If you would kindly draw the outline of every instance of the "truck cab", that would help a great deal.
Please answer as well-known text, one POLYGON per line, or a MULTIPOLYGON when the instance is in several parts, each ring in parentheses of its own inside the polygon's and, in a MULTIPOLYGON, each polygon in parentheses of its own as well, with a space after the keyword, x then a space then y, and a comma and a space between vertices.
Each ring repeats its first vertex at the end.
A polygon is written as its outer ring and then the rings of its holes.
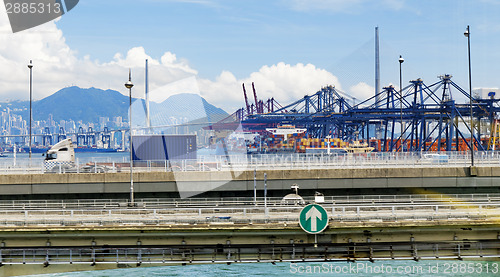
POLYGON ((59 142, 53 146, 45 153, 44 166, 46 172, 69 172, 76 171, 74 146, 71 139, 66 139, 59 142))
POLYGON ((75 157, 74 146, 71 139, 66 139, 59 142, 50 148, 45 154, 45 161, 60 162, 75 162, 75 157))

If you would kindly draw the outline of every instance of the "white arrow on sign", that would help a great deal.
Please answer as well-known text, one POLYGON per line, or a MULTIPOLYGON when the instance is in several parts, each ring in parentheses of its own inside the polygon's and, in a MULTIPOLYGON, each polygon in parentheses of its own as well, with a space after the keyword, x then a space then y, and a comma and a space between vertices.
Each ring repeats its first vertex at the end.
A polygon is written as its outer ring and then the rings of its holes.
POLYGON ((320 211, 319 211, 313 206, 306 214, 306 220, 312 219, 311 220, 311 232, 316 232, 317 230, 317 219, 322 220, 322 215, 320 211))

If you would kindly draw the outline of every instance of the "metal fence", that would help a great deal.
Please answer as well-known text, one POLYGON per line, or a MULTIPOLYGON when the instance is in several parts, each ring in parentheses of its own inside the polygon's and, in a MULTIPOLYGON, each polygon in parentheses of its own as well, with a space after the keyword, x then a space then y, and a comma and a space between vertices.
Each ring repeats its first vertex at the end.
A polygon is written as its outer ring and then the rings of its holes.
MULTIPOLYGON (((282 206, 223 207, 177 208, 150 208, 92 209, 62 209, 40 210, 0 210, 0 226, 106 226, 129 225, 157 225, 180 224, 222 224, 297 223, 302 206, 282 206)), ((367 205, 358 206, 350 205, 324 205, 331 220, 339 222, 374 222, 421 221, 478 220, 482 221, 495 220, 500 220, 500 203, 456 203, 445 204, 367 205)))
MULTIPOLYGON (((426 152, 377 152, 358 154, 294 154, 222 155, 200 156, 196 159, 186 160, 162 160, 134 161, 134 172, 147 172, 208 171, 238 171, 258 169, 281 170, 301 169, 358 168, 386 168, 409 167, 465 167, 470 165, 470 152, 455 152, 430 153, 426 152)), ((49 169, 41 162, 32 163, 28 161, 6 162, 0 163, 0 174, 41 173, 96 173, 130 171, 129 160, 123 157, 112 158, 108 157, 92 158, 78 159, 74 167, 69 168, 65 163, 55 164, 49 169)), ((494 151, 476 151, 474 157, 476 166, 500 166, 500 152, 494 151)))
MULTIPOLYGON (((392 195, 367 195, 323 196, 324 200, 322 204, 327 205, 346 206, 387 205, 391 206, 393 205, 448 204, 454 204, 469 203, 473 204, 490 203, 500 203, 500 193, 491 193, 489 194, 426 194, 392 195)), ((283 201, 282 197, 267 197, 264 201, 264 197, 225 197, 221 198, 151 198, 135 199, 135 205, 131 208, 198 208, 221 207, 245 207, 254 206, 263 207, 265 202, 269 207, 276 206, 290 206, 290 204, 283 201)), ((0 210, 23 210, 82 209, 122 209, 129 206, 129 199, 63 199, 59 200, 0 200, 0 210)), ((314 196, 303 196, 304 203, 312 203, 316 200, 314 196)))
MULTIPOLYGON (((146 247, 142 246, 117 248, 113 247, 54 247, 17 249, 13 248, 0 249, 0 265, 14 265, 37 264, 47 266, 61 264, 76 264, 94 266, 98 264, 112 264, 119 265, 130 264, 134 266, 147 265, 189 264, 206 263, 259 262, 294 262, 359 261, 402 260, 457 259, 461 260, 465 258, 484 259, 498 258, 500 255, 494 254, 500 247, 500 242, 469 242, 465 243, 460 241, 427 243, 415 242, 402 244, 376 243, 360 243, 344 245, 330 245, 317 247, 311 244, 296 244, 292 241, 288 244, 253 245, 205 245, 201 246, 189 245, 174 245, 167 247, 146 247), (354 256, 355 252, 361 255, 354 256)), ((483 272, 483 264, 474 263, 475 272, 483 272)), ((498 268, 494 267, 492 272, 497 272, 498 268)))
MULTIPOLYGON (((431 153, 419 152, 391 153, 373 152, 375 153, 351 154, 272 154, 248 155, 202 156, 195 160, 161 161, 147 161, 135 162, 135 166, 140 170, 145 171, 236 171, 259 169, 257 170, 268 169, 275 170, 286 169, 308 169, 349 168, 376 168, 399 167, 465 167, 470 165, 470 152, 451 152, 431 153)), ((500 152, 475 152, 475 165, 480 166, 500 166, 500 152)))

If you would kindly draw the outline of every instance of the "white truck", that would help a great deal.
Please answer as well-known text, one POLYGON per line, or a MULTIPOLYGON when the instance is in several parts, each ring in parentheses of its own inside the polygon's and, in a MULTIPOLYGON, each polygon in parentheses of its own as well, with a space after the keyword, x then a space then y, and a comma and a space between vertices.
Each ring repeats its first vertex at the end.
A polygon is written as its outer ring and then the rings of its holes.
POLYGON ((108 167, 95 164, 87 165, 80 167, 75 163, 75 147, 70 138, 61 141, 57 143, 48 150, 44 155, 45 156, 44 163, 44 172, 47 173, 103 173, 109 170, 108 167))
POLYGON ((59 142, 53 146, 45 153, 44 166, 45 172, 52 173, 77 172, 77 167, 75 163, 75 155, 74 146, 71 139, 66 139, 59 142))

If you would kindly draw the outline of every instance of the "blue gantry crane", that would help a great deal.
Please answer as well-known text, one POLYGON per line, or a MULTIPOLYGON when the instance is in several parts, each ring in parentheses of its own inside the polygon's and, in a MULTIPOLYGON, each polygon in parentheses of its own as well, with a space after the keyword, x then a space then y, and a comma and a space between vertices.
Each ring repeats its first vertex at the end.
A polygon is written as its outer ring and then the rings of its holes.
POLYGON ((400 91, 391 85, 383 88, 379 93, 357 104, 351 104, 355 100, 332 86, 326 86, 311 96, 307 95, 291 104, 282 107, 272 98, 266 103, 258 101, 254 90, 256 105, 249 105, 244 89, 246 107, 238 110, 226 119, 211 126, 217 129, 235 125, 235 122, 242 125, 245 130, 261 133, 265 128, 274 127, 284 124, 291 124, 301 128, 307 128, 307 135, 314 138, 335 137, 347 141, 362 139, 369 141, 375 134, 375 130, 381 130, 380 140, 382 151, 401 151, 401 147, 406 151, 443 151, 467 150, 462 147, 484 150, 487 148, 481 142, 482 135, 480 125, 484 123, 493 123, 500 111, 498 104, 499 99, 492 97, 484 99, 470 95, 453 81, 450 74, 439 76, 439 81, 427 86, 422 79, 413 80, 400 91), (472 97, 472 107, 467 103, 457 103, 456 98, 468 99, 472 97), (471 115, 475 126, 471 127, 471 115), (471 139, 471 128, 474 134, 471 139))

